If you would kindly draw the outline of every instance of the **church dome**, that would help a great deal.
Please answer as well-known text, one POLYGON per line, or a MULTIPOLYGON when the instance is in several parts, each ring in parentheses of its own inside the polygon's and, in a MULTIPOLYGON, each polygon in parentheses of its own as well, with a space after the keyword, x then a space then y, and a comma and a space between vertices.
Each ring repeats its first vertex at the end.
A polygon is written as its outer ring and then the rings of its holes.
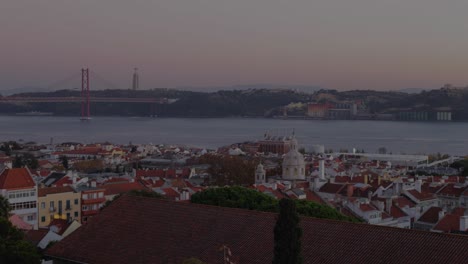
POLYGON ((291 141, 291 146, 290 150, 284 157, 282 165, 283 167, 283 179, 305 179, 305 164, 304 157, 298 150, 298 144, 297 140, 293 137, 291 141))

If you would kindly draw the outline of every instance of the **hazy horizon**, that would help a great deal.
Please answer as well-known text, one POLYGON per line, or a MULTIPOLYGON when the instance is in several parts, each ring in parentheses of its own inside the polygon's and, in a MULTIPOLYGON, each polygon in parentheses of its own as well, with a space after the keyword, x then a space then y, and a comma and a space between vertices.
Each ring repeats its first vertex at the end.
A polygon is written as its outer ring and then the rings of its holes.
POLYGON ((221 87, 251 84, 305 85, 340 90, 369 89, 382 90, 397 90, 411 88, 436 89, 448 83, 464 87, 468 82, 464 72, 468 65, 468 54, 464 51, 468 45, 467 18, 468 1, 458 0, 441 1, 431 0, 385 0, 377 2, 370 0, 294 0, 290 1, 268 0, 204 0, 182 1, 176 0, 142 1, 102 0, 98 2, 88 0, 68 2, 53 0, 45 1, 18 0, 4 3, 0 11, 0 30, 2 37, 0 68, 0 90, 7 90, 26 86, 43 87, 76 73, 83 67, 87 67, 124 89, 129 88, 134 67, 140 68, 141 89, 161 87, 221 87))

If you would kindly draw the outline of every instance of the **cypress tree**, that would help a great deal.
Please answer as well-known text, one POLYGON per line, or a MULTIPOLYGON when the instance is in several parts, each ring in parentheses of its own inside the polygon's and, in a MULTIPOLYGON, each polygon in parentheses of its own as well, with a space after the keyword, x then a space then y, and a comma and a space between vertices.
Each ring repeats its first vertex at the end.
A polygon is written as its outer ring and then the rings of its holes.
POLYGON ((301 247, 302 229, 298 225, 300 220, 296 210, 296 206, 293 200, 289 199, 283 199, 279 201, 280 210, 274 230, 274 255, 273 264, 302 264, 301 247))

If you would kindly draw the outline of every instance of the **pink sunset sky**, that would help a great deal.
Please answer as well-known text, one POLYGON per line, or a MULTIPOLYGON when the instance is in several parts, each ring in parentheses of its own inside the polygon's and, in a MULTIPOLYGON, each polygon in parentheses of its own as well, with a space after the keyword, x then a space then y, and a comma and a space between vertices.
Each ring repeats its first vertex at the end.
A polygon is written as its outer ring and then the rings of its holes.
POLYGON ((81 67, 89 67, 95 72, 123 88, 130 88, 133 67, 140 68, 141 88, 193 86, 226 86, 257 83, 311 85, 340 90, 351 89, 370 89, 385 90, 415 87, 422 88, 437 88, 446 83, 462 86, 468 85, 468 0, 219 0, 81 0, 77 1, 53 0, 15 0, 2 2, 0 9, 0 91, 25 86, 46 86, 74 73, 79 73, 81 67))

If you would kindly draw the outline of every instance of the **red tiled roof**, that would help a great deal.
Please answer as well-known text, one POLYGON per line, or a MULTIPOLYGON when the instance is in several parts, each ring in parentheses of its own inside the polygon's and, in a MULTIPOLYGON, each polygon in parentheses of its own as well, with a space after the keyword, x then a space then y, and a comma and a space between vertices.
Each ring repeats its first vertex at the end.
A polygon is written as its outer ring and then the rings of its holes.
POLYGON ((395 218, 399 218, 408 216, 402 209, 396 206, 392 206, 390 209, 390 215, 395 218))
POLYGON ((136 170, 136 176, 139 177, 164 177, 165 175, 165 174, 164 170, 160 169, 155 169, 157 170, 136 170))
POLYGON ((68 176, 65 176, 61 178, 52 185, 57 186, 62 186, 69 185, 73 184, 73 180, 68 176))
POLYGON ((442 211, 442 208, 438 207, 430 207, 418 220, 418 221, 428 223, 436 224, 439 220, 439 212, 442 211))
POLYGON ((34 244, 33 245, 37 246, 42 239, 46 236, 49 231, 48 229, 41 228, 37 230, 29 230, 25 232, 25 237, 27 241, 29 241, 34 244))
MULTIPOLYGON (((447 214, 441 219, 433 229, 435 230, 442 231, 448 233, 454 231, 460 231, 460 217, 459 215, 451 214, 447 214)), ((467 247, 468 249, 468 244, 467 247)))
POLYGON ((399 196, 399 197, 393 199, 393 201, 394 205, 399 206, 397 207, 403 208, 407 206, 410 208, 415 207, 415 205, 412 201, 407 198, 403 196, 399 196))
POLYGON ((5 169, 1 175, 0 173, 0 189, 8 189, 12 190, 13 189, 32 188, 36 185, 32 177, 29 172, 26 168, 15 168, 13 169, 5 169))
POLYGON ((435 196, 433 194, 425 192, 421 192, 421 193, 416 190, 408 190, 408 194, 409 193, 417 199, 421 201, 435 199, 435 196))
POLYGON ((44 197, 47 195, 61 193, 70 192, 74 192, 74 189, 70 186, 58 186, 56 187, 49 187, 39 188, 38 191, 38 196, 40 197, 44 197))
POLYGON ((306 200, 311 201, 313 201, 320 204, 325 204, 325 202, 319 196, 309 189, 304 189, 304 191, 306 195, 306 200))
POLYGON ((146 188, 138 182, 129 182, 125 183, 117 183, 107 184, 100 186, 100 188, 105 189, 105 195, 114 195, 128 192, 134 190, 144 190, 148 189, 146 188))
POLYGON ((66 221, 68 220, 58 219, 53 219, 48 226, 50 227, 54 226, 58 229, 55 231, 54 229, 53 231, 60 235, 62 235, 71 224, 71 222, 66 221))
POLYGON ((172 199, 176 200, 175 199, 180 197, 180 194, 172 188, 163 188, 165 189, 161 189, 163 190, 165 194, 164 196, 168 197, 168 198, 172 199))
MULTIPOLYGON (((63 259, 86 263, 180 263, 183 259, 195 257, 206 263, 224 263, 222 245, 227 245, 232 253, 232 258, 235 263, 271 263, 273 255, 274 239, 273 231, 277 214, 262 212, 185 203, 179 203, 158 199, 125 195, 107 207, 98 215, 90 219, 88 223, 47 250, 46 255, 63 259)), ((377 261, 381 263, 464 263, 468 258, 468 241, 465 236, 444 234, 321 219, 302 217, 300 224, 303 230, 302 243, 303 263, 371 263, 377 261)))
POLYGON ((468 189, 468 187, 463 187, 457 186, 454 184, 447 184, 445 187, 438 192, 438 195, 449 196, 460 197, 461 195, 465 190, 466 189, 468 189))
POLYGON ((363 212, 370 211, 376 211, 377 209, 372 206, 368 204, 360 204, 360 208, 363 212))
POLYGON ((326 183, 319 189, 319 192, 332 193, 338 193, 346 186, 342 184, 326 183))

